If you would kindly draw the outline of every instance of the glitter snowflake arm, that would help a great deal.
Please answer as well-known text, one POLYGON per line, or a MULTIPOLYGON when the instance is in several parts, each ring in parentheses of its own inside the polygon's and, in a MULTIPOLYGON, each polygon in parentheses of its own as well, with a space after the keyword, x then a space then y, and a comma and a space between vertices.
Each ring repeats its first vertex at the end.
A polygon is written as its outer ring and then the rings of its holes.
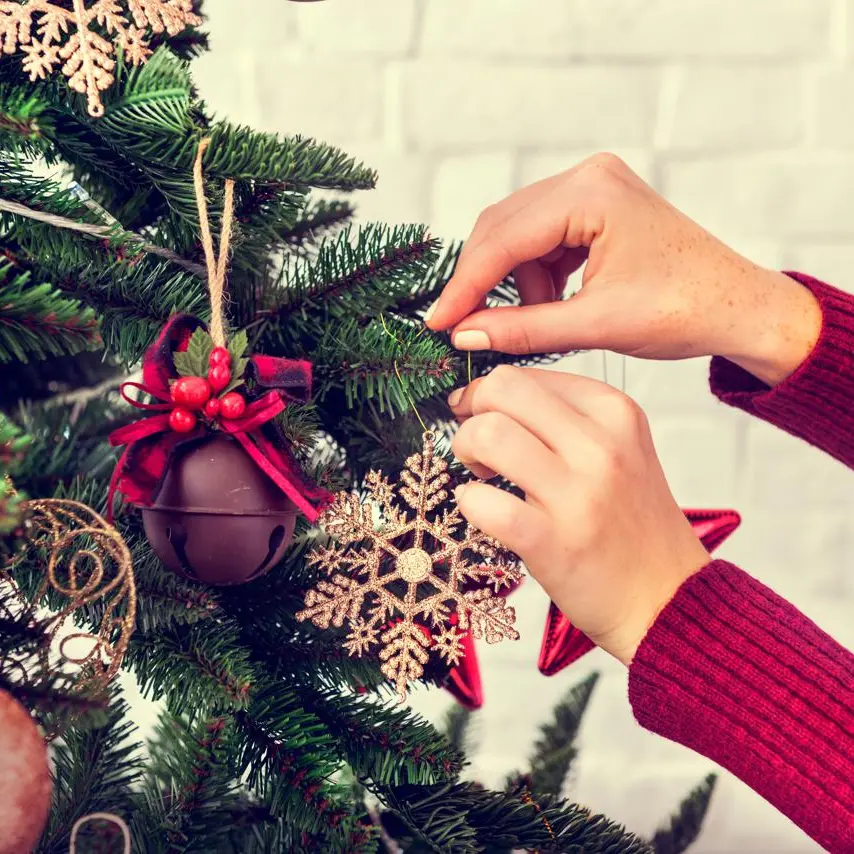
POLYGON ((515 618, 515 609, 507 603, 506 599, 494 596, 489 589, 482 589, 464 594, 462 604, 458 611, 460 629, 469 628, 476 639, 484 638, 490 645, 505 639, 517 640, 520 633, 514 628, 515 618))
POLYGON ((407 459, 405 467, 400 476, 403 485, 399 490, 400 497, 422 517, 433 510, 449 497, 445 487, 450 478, 447 472, 447 463, 442 459, 435 456, 431 435, 425 442, 421 453, 414 454, 407 459))
POLYGON ((87 8, 85 0, 72 0, 72 9, 65 8, 53 0, 0 0, 0 50, 8 55, 19 51, 25 54, 23 65, 31 80, 44 79, 62 62, 62 73, 68 78, 71 89, 87 96, 89 114, 96 117, 104 115, 100 93, 114 83, 115 49, 120 48, 129 62, 136 65, 145 61, 150 54, 145 32, 148 27, 156 34, 165 31, 174 36, 186 27, 202 24, 201 18, 192 12, 192 0, 127 0, 134 22, 130 24, 120 0, 97 0, 87 8), (105 39, 92 25, 100 26, 113 40, 105 39))
POLYGON ((324 512, 321 522, 325 531, 342 545, 346 545, 374 539, 376 534, 371 505, 360 503, 358 495, 343 492, 336 495, 329 507, 324 512))
POLYGON ((296 616, 324 628, 348 621, 350 632, 344 647, 352 654, 360 655, 380 640, 381 671, 393 682, 400 698, 404 699, 408 681, 422 677, 431 651, 452 665, 458 664, 464 650, 463 639, 467 631, 492 643, 504 638, 517 639, 514 610, 498 595, 498 590, 519 580, 522 572, 501 552, 496 542, 465 522, 457 507, 441 507, 447 496, 447 462, 435 456, 432 434, 426 433, 422 453, 410 455, 396 488, 399 500, 414 512, 399 508, 394 486, 378 472, 371 472, 366 480, 369 494, 381 512, 385 525, 376 529, 371 504, 360 505, 358 496, 339 494, 322 518, 323 527, 338 543, 318 552, 313 564, 336 574, 332 583, 321 582, 306 595, 305 609, 296 616), (362 597, 358 606, 352 605, 357 587, 362 597), (343 585, 349 573, 350 587, 343 585))
POLYGON ((394 683, 398 695, 401 700, 405 699, 407 683, 422 676, 424 671, 424 665, 429 659, 428 649, 431 644, 431 640, 420 627, 410 621, 402 620, 384 632, 381 639, 385 645, 379 655, 383 663, 380 669, 383 674, 394 683))
POLYGON ((318 628, 340 627, 347 621, 353 623, 359 621, 359 615, 367 590, 356 581, 337 573, 331 580, 318 582, 315 588, 308 591, 305 598, 305 608, 296 614, 296 619, 301 622, 309 618, 318 628))
POLYGON ((181 32, 189 24, 198 25, 202 20, 192 13, 192 2, 185 2, 181 0, 128 0, 128 7, 133 17, 135 25, 142 30, 148 27, 156 34, 166 32, 170 35, 175 35, 181 32))

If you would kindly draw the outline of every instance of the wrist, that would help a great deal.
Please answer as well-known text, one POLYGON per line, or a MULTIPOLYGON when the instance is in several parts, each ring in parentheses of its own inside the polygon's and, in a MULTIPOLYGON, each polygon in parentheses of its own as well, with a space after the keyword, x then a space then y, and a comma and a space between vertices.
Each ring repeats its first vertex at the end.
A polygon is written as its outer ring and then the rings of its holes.
POLYGON ((783 382, 809 357, 820 335, 822 323, 822 312, 817 299, 808 288, 789 276, 779 272, 763 270, 751 289, 752 297, 748 307, 743 311, 743 319, 732 326, 733 338, 720 354, 771 387, 783 382))
POLYGON ((700 540, 695 538, 692 531, 693 543, 679 562, 671 565, 671 569, 660 577, 657 585, 646 584, 645 596, 638 598, 646 601, 645 605, 638 609, 638 618, 633 629, 623 633, 622 642, 607 650, 625 666, 630 667, 642 643, 662 612, 678 594, 685 582, 694 575, 702 570, 713 559, 700 540))

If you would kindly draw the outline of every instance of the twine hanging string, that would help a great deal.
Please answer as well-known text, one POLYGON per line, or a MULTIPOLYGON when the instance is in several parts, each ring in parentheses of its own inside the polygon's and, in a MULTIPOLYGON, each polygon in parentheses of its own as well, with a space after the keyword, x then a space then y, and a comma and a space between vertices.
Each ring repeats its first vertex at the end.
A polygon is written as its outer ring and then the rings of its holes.
POLYGON ((102 812, 97 812, 89 814, 78 819, 75 823, 72 828, 69 847, 69 854, 77 854, 77 837, 81 827, 91 821, 97 820, 110 822, 118 827, 121 832, 123 839, 123 854, 131 854, 131 838, 129 829, 126 823, 118 816, 110 813, 102 812))
POLYGON ((211 138, 203 138, 199 144, 194 166, 194 184, 201 229, 201 238, 206 260, 211 308, 210 334, 215 346, 220 347, 226 346, 226 342, 223 306, 225 295, 225 283, 234 212, 234 179, 227 179, 225 183, 224 210, 220 236, 219 257, 215 255, 204 185, 204 176, 202 166, 203 155, 210 145, 211 138))

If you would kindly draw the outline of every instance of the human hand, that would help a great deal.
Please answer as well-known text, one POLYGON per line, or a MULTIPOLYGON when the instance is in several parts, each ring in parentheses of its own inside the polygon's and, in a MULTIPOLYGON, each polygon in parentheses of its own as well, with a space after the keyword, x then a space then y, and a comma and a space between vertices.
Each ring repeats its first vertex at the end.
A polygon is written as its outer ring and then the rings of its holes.
POLYGON ((817 301, 805 287, 782 273, 761 268, 734 252, 658 195, 615 156, 605 154, 592 157, 568 171, 525 188, 483 211, 463 249, 454 274, 426 319, 435 331, 453 328, 452 343, 461 350, 493 349, 509 353, 564 352, 573 349, 604 349, 643 358, 678 359, 709 355, 724 355, 770 385, 781 382, 806 358, 818 337, 822 319, 817 301), (510 273, 514 274, 523 306, 484 309, 485 295, 510 273), (561 300, 568 276, 585 263, 581 292, 568 300, 561 300))
POLYGON ((485 483, 473 482, 458 488, 456 495, 461 512, 474 525, 517 553, 562 612, 597 644, 627 665, 656 617, 686 578, 703 567, 711 559, 672 496, 660 465, 643 411, 625 395, 599 381, 559 372, 502 366, 451 395, 449 402, 462 423, 452 443, 455 456, 481 478, 499 473, 525 491, 525 500, 485 483))

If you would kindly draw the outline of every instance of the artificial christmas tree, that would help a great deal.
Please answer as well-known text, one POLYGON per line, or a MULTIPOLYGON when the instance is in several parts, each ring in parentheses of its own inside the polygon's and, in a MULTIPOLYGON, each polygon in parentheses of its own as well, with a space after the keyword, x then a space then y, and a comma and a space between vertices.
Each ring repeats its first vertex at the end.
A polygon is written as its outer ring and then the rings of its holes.
MULTIPOLYGON (((177 510, 164 466, 151 473, 147 499, 111 506, 108 489, 118 458, 107 437, 127 438, 140 419, 117 391, 179 314, 212 327, 204 220, 198 211, 194 164, 200 163, 214 232, 220 229, 233 188, 234 222, 223 333, 228 339, 245 329, 248 354, 310 366, 311 392, 289 397, 265 426, 275 447, 286 448, 307 490, 361 489, 371 470, 398 471, 421 443, 423 419, 440 442, 452 429, 443 394, 468 376, 482 374, 506 358, 484 352, 461 364, 445 337, 426 332, 421 319, 453 269, 456 246, 443 251, 422 226, 350 225, 353 209, 346 200, 311 201, 311 188, 345 192, 373 186, 375 174, 340 151, 302 136, 276 137, 212 118, 193 88, 187 62, 207 44, 193 24, 200 2, 0 2, 3 46, 20 46, 23 7, 78 24, 77 38, 98 46, 97 68, 83 71, 88 48, 40 32, 24 66, 14 54, 0 59, 0 421, 0 534, 14 583, 33 596, 41 590, 46 568, 40 549, 19 549, 28 532, 20 511, 21 497, 74 499, 114 517, 135 563, 136 616, 123 665, 164 709, 153 742, 136 745, 131 713, 116 687, 88 695, 66 692, 59 674, 44 671, 39 656, 0 657, 0 686, 62 735, 51 745, 54 801, 38 851, 66 852, 73 832, 79 853, 122 844, 119 825, 83 820, 90 813, 113 813, 127 823, 135 852, 353 852, 382 850, 386 819, 399 822, 409 851, 470 852, 525 848, 543 851, 644 851, 647 843, 549 792, 489 791, 460 781, 464 756, 442 733, 389 700, 392 689, 376 655, 350 659, 341 648, 342 635, 296 618, 322 574, 309 557, 327 541, 303 514, 267 557, 247 559, 233 588, 205 584, 190 542, 172 573, 166 543, 150 543, 156 527, 174 549, 177 518, 145 524, 135 502, 153 513, 177 510), (68 44, 70 87, 47 59, 68 44)), ((172 431, 188 437, 198 424, 241 419, 252 403, 244 389, 227 390, 243 353, 208 353, 207 372, 193 364, 189 344, 169 349, 176 375, 208 381, 167 386, 172 431)), ((0 650, 40 644, 39 624, 29 617, 0 622, 0 650)), ((125 605, 112 614, 94 600, 73 614, 80 626, 98 633, 107 617, 128 618, 125 605)), ((441 684, 449 678, 447 667, 425 668, 423 679, 441 684)), ((493 297, 499 304, 516 298, 504 287, 493 297)), ((49 610, 56 605, 49 593, 38 603, 49 610)))

